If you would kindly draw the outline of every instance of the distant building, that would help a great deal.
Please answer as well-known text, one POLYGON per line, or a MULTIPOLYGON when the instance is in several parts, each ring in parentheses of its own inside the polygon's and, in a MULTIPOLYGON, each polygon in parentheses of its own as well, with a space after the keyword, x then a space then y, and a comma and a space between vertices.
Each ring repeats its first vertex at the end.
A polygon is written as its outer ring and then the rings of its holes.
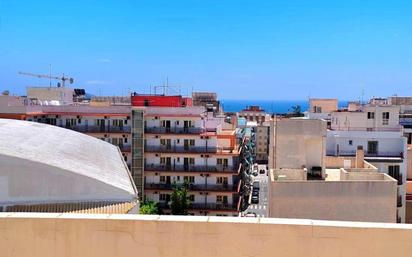
POLYGON ((72 104, 73 102, 73 98, 75 93, 73 88, 65 87, 28 87, 27 90, 27 97, 30 99, 35 99, 41 102, 46 105, 48 104, 51 105, 63 105, 72 104))
POLYGON ((208 111, 212 111, 215 113, 220 113, 221 110, 220 103, 218 100, 217 95, 216 93, 206 92, 193 92, 192 95, 193 105, 196 106, 204 106, 208 111))
POLYGON ((312 98, 310 99, 309 100, 309 109, 306 115, 310 119, 323 119, 327 121, 328 128, 329 126, 330 128, 331 113, 338 110, 338 99, 332 99, 316 98, 312 98))
POLYGON ((16 211, 57 212, 87 212, 93 210, 98 213, 120 213, 137 212, 138 204, 138 194, 129 171, 118 148, 100 140, 72 131, 48 125, 31 122, 6 119, 0 119, 0 210, 11 212, 16 211))
POLYGON ((238 113, 238 115, 240 118, 244 118, 248 121, 257 122, 258 125, 260 125, 264 122, 269 120, 270 119, 270 115, 268 114, 262 109, 258 106, 249 106, 238 113))

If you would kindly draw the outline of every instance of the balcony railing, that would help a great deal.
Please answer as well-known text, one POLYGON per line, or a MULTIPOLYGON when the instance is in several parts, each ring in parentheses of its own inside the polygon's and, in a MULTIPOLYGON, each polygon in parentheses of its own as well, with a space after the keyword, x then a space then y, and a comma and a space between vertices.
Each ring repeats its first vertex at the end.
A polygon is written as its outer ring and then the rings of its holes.
POLYGON ((146 164, 145 166, 145 170, 148 171, 167 171, 188 172, 222 172, 233 173, 238 171, 238 170, 237 166, 223 166, 219 165, 213 166, 189 165, 164 165, 146 164))
MULTIPOLYGON (((189 209, 194 210, 220 210, 233 211, 237 211, 237 204, 225 203, 192 203, 189 205, 189 209)), ((164 202, 160 202, 159 204, 158 202, 158 206, 163 209, 170 209, 170 205, 168 203, 164 202)))
POLYGON ((83 133, 130 133, 131 131, 131 127, 129 126, 99 126, 89 125, 77 125, 73 126, 62 126, 62 127, 83 133))
POLYGON ((145 151, 148 152, 170 153, 216 153, 218 148, 214 147, 194 147, 174 146, 160 145, 156 146, 150 145, 145 145, 145 151))
POLYGON ((183 146, 163 145, 145 145, 145 152, 166 153, 202 153, 206 154, 210 153, 223 154, 231 154, 236 152, 235 148, 227 147, 213 147, 197 146, 187 147, 183 146))
POLYGON ((168 128, 164 127, 145 127, 145 133, 156 134, 199 134, 204 133, 207 131, 206 130, 202 128, 192 127, 172 127, 168 128))
MULTIPOLYGON (((236 185, 222 184, 189 184, 188 190, 191 191, 218 191, 236 192, 238 188, 238 186, 236 185)), ((168 190, 172 190, 173 188, 173 184, 169 183, 145 183, 145 189, 149 189, 168 190)))
POLYGON ((393 126, 389 127, 337 127, 333 127, 329 130, 336 131, 358 131, 377 132, 400 132, 403 130, 402 126, 393 126))
MULTIPOLYGON (((398 157, 403 158, 403 152, 398 152, 394 151, 390 152, 386 151, 386 152, 381 151, 374 153, 369 152, 365 151, 364 153, 365 157, 398 157)), ((356 156, 356 150, 348 151, 339 151, 339 153, 333 150, 328 150, 326 154, 329 156, 356 156)))

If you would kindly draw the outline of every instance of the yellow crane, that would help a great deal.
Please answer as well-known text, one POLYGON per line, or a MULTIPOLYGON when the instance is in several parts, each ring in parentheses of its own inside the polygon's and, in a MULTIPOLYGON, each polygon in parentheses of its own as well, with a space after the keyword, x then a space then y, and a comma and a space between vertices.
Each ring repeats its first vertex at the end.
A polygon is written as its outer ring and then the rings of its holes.
POLYGON ((61 84, 60 82, 56 85, 59 87, 65 87, 65 82, 67 81, 71 84, 73 84, 74 80, 74 79, 70 77, 66 77, 64 74, 60 77, 58 76, 54 76, 41 74, 37 74, 26 72, 20 72, 17 74, 22 75, 31 76, 33 77, 51 79, 49 80, 53 79, 61 81, 61 84))

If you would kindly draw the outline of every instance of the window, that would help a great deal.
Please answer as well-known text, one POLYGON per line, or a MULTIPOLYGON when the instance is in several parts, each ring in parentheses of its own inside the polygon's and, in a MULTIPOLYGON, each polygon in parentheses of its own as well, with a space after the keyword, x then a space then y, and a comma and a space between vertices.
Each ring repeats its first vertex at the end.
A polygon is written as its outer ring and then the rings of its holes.
POLYGON ((389 119, 389 112, 383 112, 382 114, 382 118, 385 119, 389 119))
POLYGON ((400 175, 400 166, 398 165, 394 165, 392 166, 388 166, 388 175, 389 175, 395 179, 401 182, 402 179, 400 175))
POLYGON ((378 141, 368 141, 368 154, 377 154, 378 152, 378 141))
POLYGON ((228 165, 228 159, 224 158, 218 158, 217 161, 217 165, 219 165, 227 167, 228 165))
POLYGON ((217 195, 216 198, 216 203, 220 203, 227 204, 228 202, 228 197, 226 196, 221 195, 217 195))
POLYGON ((367 114, 367 118, 370 119, 375 119, 375 113, 373 112, 368 112, 367 114))
POLYGON ((194 202, 195 200, 195 195, 191 194, 192 195, 188 195, 190 196, 188 197, 191 202, 194 202))
POLYGON ((166 176, 160 176, 160 183, 166 183, 166 176))
POLYGON ((190 183, 194 183, 195 181, 195 177, 193 176, 184 176, 184 181, 190 183))
POLYGON ((353 140, 349 140, 349 145, 353 145, 353 140))
POLYGON ((191 146, 195 146, 195 140, 194 139, 190 139, 189 142, 190 147, 191 146))
POLYGON ((162 201, 169 201, 170 197, 170 195, 168 194, 160 194, 159 196, 159 200, 162 201))
POLYGON ((219 184, 226 184, 227 186, 228 182, 228 178, 226 177, 217 177, 216 179, 216 183, 219 184))

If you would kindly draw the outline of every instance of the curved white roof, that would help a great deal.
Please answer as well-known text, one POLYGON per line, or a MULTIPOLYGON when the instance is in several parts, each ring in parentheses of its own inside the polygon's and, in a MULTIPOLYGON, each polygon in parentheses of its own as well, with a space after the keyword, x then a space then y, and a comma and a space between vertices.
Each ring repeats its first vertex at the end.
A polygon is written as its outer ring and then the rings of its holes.
MULTIPOLYGON (((5 167, 9 170, 13 170, 13 167, 21 166, 16 172, 20 172, 22 163, 26 163, 26 172, 30 172, 32 166, 36 176, 48 173, 52 179, 53 183, 60 183, 64 186, 73 187, 66 189, 72 192, 77 186, 84 196, 89 192, 91 197, 85 197, 93 200, 93 193, 99 194, 107 190, 107 195, 104 193, 97 197, 98 201, 105 197, 109 199, 112 194, 114 199, 127 198, 135 198, 137 194, 129 172, 117 147, 98 139, 76 132, 54 126, 32 122, 4 119, 0 119, 0 157, 4 161, 0 161, 0 178, 5 177, 10 183, 10 174, 6 174, 5 167), (83 186, 77 184, 82 180, 87 181, 83 186), (77 185, 70 185, 73 181, 77 185)), ((50 196, 60 189, 56 187, 52 189, 48 188, 45 194, 50 196)), ((35 183, 52 183, 43 181, 35 183)), ((0 189, 0 199, 2 193, 0 189)))

